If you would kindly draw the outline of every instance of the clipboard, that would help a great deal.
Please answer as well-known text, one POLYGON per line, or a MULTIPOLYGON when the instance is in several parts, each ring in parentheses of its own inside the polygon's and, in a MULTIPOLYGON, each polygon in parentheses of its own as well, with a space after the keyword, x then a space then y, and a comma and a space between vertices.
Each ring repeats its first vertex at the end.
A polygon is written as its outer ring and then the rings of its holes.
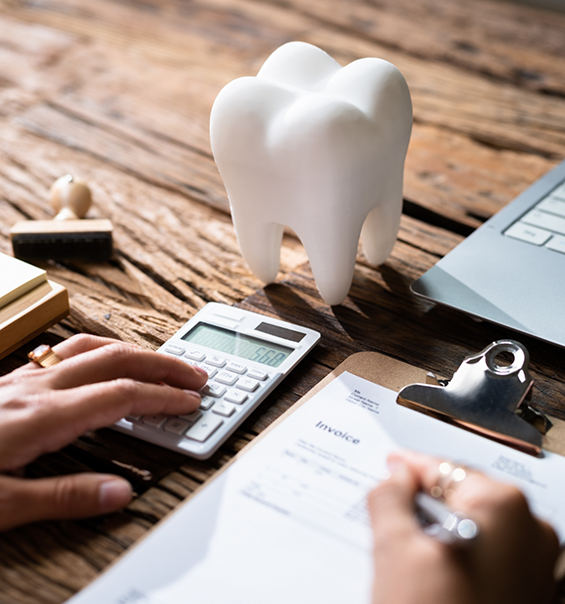
MULTIPOLYGON (((331 420, 331 411, 325 411, 333 405, 343 407, 340 417, 350 418, 350 414, 368 416, 381 423, 389 408, 394 418, 399 408, 391 391, 398 392, 408 384, 426 382, 426 371, 374 352, 360 352, 349 357, 242 450, 209 480, 198 488, 192 495, 154 527, 129 551, 121 556, 91 585, 72 599, 68 604, 93 604, 102 601, 112 604, 133 602, 147 604, 164 604, 183 602, 188 594, 196 601, 265 602, 265 597, 257 598, 256 586, 254 598, 233 596, 225 600, 216 593, 199 601, 199 592, 191 592, 202 584, 202 568, 206 574, 212 566, 214 577, 219 564, 225 584, 233 587, 224 575, 225 570, 229 574, 232 565, 241 563, 240 557, 247 555, 244 538, 260 549, 255 559, 270 569, 278 567, 270 556, 281 556, 286 553, 269 541, 258 545, 256 540, 280 521, 273 517, 286 518, 280 512, 242 495, 242 480, 264 480, 258 476, 275 459, 264 455, 271 447, 279 451, 296 445, 305 433, 303 427, 322 438, 327 438, 327 450, 341 455, 345 446, 337 434, 330 435, 313 427, 319 415, 331 420), (354 388, 365 388, 358 377, 388 389, 387 402, 380 407, 380 416, 351 405, 344 397, 354 388), (178 599, 162 598, 159 589, 154 593, 149 587, 145 593, 144 581, 151 581, 144 571, 144 564, 149 564, 151 569, 157 564, 164 577, 159 576, 158 589, 164 585, 168 589, 187 588, 178 599), (170 569, 176 556, 167 561, 160 558, 177 548, 179 539, 188 545, 183 552, 183 562, 188 568, 182 576, 170 569), (207 557, 215 555, 218 539, 222 544, 227 529, 238 534, 237 547, 210 561, 207 557), (242 517, 238 507, 245 498, 246 506, 254 508, 242 517), (190 542, 199 553, 195 554, 196 560, 191 560, 190 542), (140 585, 134 585, 135 573, 141 574, 140 585), (321 393, 310 405, 304 405, 321 393), (263 514, 271 514, 266 523, 263 514), (327 397, 321 391, 327 388, 327 397), (297 426, 303 431, 297 433, 297 426), (272 433, 272 439, 265 440, 272 433), (281 430, 273 434, 279 426, 281 430), (205 562, 204 568, 198 565, 205 562), (240 503, 233 498, 239 497, 240 503)), ((354 573, 361 572, 364 585, 370 583, 370 572, 363 574, 362 567, 367 568, 367 558, 360 557, 352 550, 348 550, 347 560, 352 559, 350 573, 347 577, 348 589, 356 589, 360 579, 354 573)), ((422 417, 408 410, 401 410, 402 421, 396 423, 396 430, 403 432, 407 429, 407 420, 411 419, 412 423, 428 437, 430 426, 444 424, 435 419, 422 417)), ((475 456, 477 435, 453 436, 460 429, 445 426, 437 434, 451 433, 452 449, 466 447, 475 456), (472 449, 468 445, 472 439, 472 449), (467 439, 467 445, 461 444, 467 439)), ((306 537, 301 532, 299 565, 312 558, 309 554, 310 540, 317 534, 305 526, 306 537)), ((549 464, 551 477, 562 471, 563 463, 558 455, 546 460, 534 460, 534 464, 549 464)), ((365 595, 357 593, 355 597, 348 599, 338 594, 327 602, 359 602, 368 601, 365 595)), ((360 449, 356 457, 362 456, 368 466, 377 460, 368 450, 360 449)), ((319 590, 321 582, 331 581, 332 572, 324 568, 315 585, 319 590)), ((364 442, 372 447, 384 439, 374 437, 382 433, 370 431, 370 439, 364 442)), ((329 549, 328 559, 332 561, 332 543, 322 536, 322 546, 329 549)), ((495 447, 499 453, 505 446, 493 443, 484 446, 489 449, 495 447)), ((294 565, 297 551, 284 560, 294 565)), ((271 503, 279 501, 280 490, 275 490, 271 503)), ((553 429, 562 430, 564 422, 555 421, 553 429)), ((206 589, 218 590, 218 586, 207 581, 206 589)), ((276 533, 286 537, 287 524, 276 533)), ((502 450, 502 463, 512 462, 502 450)), ((313 601, 288 597, 282 601, 313 601)), ((329 492, 330 502, 334 492, 338 496, 343 494, 340 490, 329 492)), ((263 576, 258 571, 254 575, 254 582, 263 576)), ((527 455, 514 452, 522 461, 527 455)), ((559 485, 559 501, 562 501, 562 489, 559 485)), ((340 585, 334 584, 331 589, 339 589, 340 585)), ((284 507, 284 493, 280 505, 284 507)), ((364 555, 370 557, 370 548, 364 555)), ((358 425, 353 420, 350 427, 358 425)), ((347 526, 348 531, 355 527, 347 526)), ((333 531, 335 525, 330 523, 333 531)))

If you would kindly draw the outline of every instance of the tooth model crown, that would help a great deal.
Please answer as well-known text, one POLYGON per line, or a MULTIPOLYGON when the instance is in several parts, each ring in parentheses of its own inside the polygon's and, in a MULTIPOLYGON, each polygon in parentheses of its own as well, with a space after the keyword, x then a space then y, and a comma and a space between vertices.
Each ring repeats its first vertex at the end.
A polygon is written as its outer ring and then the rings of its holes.
POLYGON ((279 269, 280 249, 284 226, 292 228, 304 245, 319 292, 327 303, 333 305, 343 302, 351 285, 360 236, 367 261, 376 265, 386 261, 396 240, 402 207, 402 190, 404 163, 412 126, 412 109, 409 90, 403 76, 391 63, 375 58, 364 58, 342 67, 324 51, 303 42, 291 42, 277 49, 266 61, 256 77, 245 77, 234 80, 221 90, 212 108, 210 127, 212 151, 227 190, 236 232, 242 254, 253 273, 265 283, 274 282, 279 269))

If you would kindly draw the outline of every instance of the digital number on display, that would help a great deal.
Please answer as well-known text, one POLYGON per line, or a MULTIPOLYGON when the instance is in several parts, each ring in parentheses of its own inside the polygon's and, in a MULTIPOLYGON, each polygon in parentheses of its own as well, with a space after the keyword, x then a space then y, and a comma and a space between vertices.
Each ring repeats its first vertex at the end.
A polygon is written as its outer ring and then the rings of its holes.
POLYGON ((182 337, 182 340, 207 347, 225 353, 235 355, 241 358, 274 367, 278 367, 292 353, 293 349, 256 338, 226 329, 204 323, 200 323, 182 337))

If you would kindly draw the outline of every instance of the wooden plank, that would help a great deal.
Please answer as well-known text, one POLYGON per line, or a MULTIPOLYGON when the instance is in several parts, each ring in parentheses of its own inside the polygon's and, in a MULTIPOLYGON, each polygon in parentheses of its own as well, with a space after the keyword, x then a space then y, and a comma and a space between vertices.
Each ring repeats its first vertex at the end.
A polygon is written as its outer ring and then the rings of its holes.
MULTIPOLYGON (((555 165, 555 163, 539 156, 513 151, 493 148, 453 132, 434 126, 415 124, 406 160, 404 184, 404 197, 420 206, 473 229, 479 226, 555 165)), ((470 231, 458 231, 468 235, 470 231)))
POLYGON ((430 64, 439 62, 456 66, 462 70, 487 74, 493 78, 512 83, 521 87, 561 96, 565 95, 565 65, 557 58, 565 56, 565 15, 506 2, 484 0, 469 2, 453 2, 449 0, 426 0, 422 2, 407 0, 392 0, 344 2, 337 0, 311 0, 306 3, 295 0, 288 0, 284 5, 297 12, 313 17, 328 30, 333 27, 350 36, 372 41, 377 40, 384 46, 426 59, 430 64))
MULTIPOLYGON (((513 85, 506 85, 484 78, 484 68, 477 69, 475 74, 455 66, 429 62, 424 51, 422 57, 397 51, 380 42, 378 37, 369 39, 343 28, 332 29, 329 24, 312 18, 293 8, 241 0, 216 0, 203 6, 194 3, 190 12, 175 14, 174 23, 162 20, 157 30, 147 16, 129 6, 131 28, 117 29, 110 16, 115 14, 125 21, 124 6, 118 10, 112 2, 97 3, 101 12, 51 11, 42 15, 43 20, 75 34, 95 35, 113 47, 123 48, 126 38, 149 63, 158 62, 171 66, 180 60, 179 53, 185 52, 186 56, 183 65, 186 71, 194 70, 193 84, 198 87, 209 108, 215 95, 207 82, 202 82, 202 67, 213 57, 214 82, 219 86, 236 76, 254 74, 267 54, 284 41, 298 37, 320 45, 345 63, 361 56, 380 56, 396 63, 406 76, 416 99, 422 98, 422 116, 416 111, 417 119, 429 120, 467 132, 490 144, 500 144, 513 148, 562 157, 564 153, 562 129, 558 124, 563 124, 563 103, 560 97, 536 95, 513 85), (253 65, 243 71, 234 71, 234 53, 246 66, 253 60, 253 65), (190 24, 195 13, 206 22, 196 30, 190 24), (215 44, 219 28, 223 35, 221 45, 215 44), (179 24, 185 24, 182 40, 179 34, 179 24), (241 36, 247 36, 245 47, 241 45, 241 36), (452 108, 467 109, 460 114, 452 108), (158 42, 160 54, 153 52, 158 42)), ((162 81, 161 93, 174 87, 174 80, 170 75, 162 81)), ((167 6, 155 6, 155 12, 167 13, 167 6)), ((32 20, 33 14, 28 10, 22 15, 32 20)), ((139 81, 133 91, 142 87, 139 81)))
POLYGON ((139 179, 164 188, 184 193, 190 198, 206 202, 227 212, 227 202, 223 185, 217 174, 217 170, 211 154, 204 155, 190 148, 185 148, 180 141, 172 142, 142 133, 133 133, 130 128, 125 137, 123 128, 111 130, 98 121, 84 118, 80 113, 72 113, 64 107, 50 104, 41 104, 32 108, 20 117, 20 121, 29 130, 45 138, 101 159, 135 175, 139 179))
MULTIPOLYGON (((213 205, 225 208, 225 196, 211 158, 206 126, 207 116, 214 97, 222 84, 237 76, 253 73, 266 55, 265 38, 275 27, 286 28, 289 38, 297 27, 308 34, 303 38, 321 45, 344 63, 366 55, 383 56, 398 65, 408 79, 414 99, 416 125, 413 138, 419 142, 419 152, 407 168, 407 198, 439 213, 450 212, 451 217, 473 229, 509 199, 484 179, 489 169, 494 176, 510 171, 505 183, 516 182, 511 190, 516 193, 555 163, 523 154, 524 150, 555 157, 564 157, 565 105, 562 99, 542 96, 446 65, 433 64, 343 32, 328 31, 300 14, 293 16, 289 10, 246 2, 219 2, 197 10, 206 13, 210 27, 213 13, 235 21, 236 9, 252 23, 266 23, 265 31, 252 27, 237 34, 249 36, 248 47, 236 51, 246 65, 254 55, 254 69, 235 69, 233 50, 216 44, 208 57, 209 75, 203 75, 202 54, 191 55, 193 47, 215 44, 210 29, 188 27, 188 15, 178 15, 178 22, 187 25, 187 34, 180 41, 177 24, 163 24, 154 32, 147 17, 141 20, 130 5, 133 33, 126 28, 116 32, 112 20, 103 18, 105 10, 118 10, 113 3, 99 3, 100 15, 49 12, 46 22, 87 36, 87 16, 99 19, 90 33, 110 42, 109 49, 97 43, 86 52, 76 46, 57 67, 57 77, 74 81, 71 94, 57 95, 57 102, 34 106, 21 117, 28 128, 47 137, 104 158, 106 154, 122 168, 162 186, 172 187, 213 205), (437 180, 434 170, 415 170, 411 167, 424 156, 451 158, 454 152, 466 162, 476 153, 476 165, 482 160, 480 180, 470 172, 465 191, 453 191, 437 180), (120 55, 127 36, 142 55, 143 69, 132 71, 120 55), (101 62, 115 64, 115 73, 110 83, 106 75, 84 78, 78 65, 90 76, 94 70, 84 69, 84 60, 98 66, 101 62), (188 54, 182 72, 175 63, 148 51, 159 41, 161 48, 188 54), (468 136, 498 148, 519 151, 513 156, 470 142, 468 136), (157 70, 165 72, 156 93, 150 83, 157 70), (168 107, 166 124, 157 108, 165 99, 168 107), (469 183, 484 184, 474 196, 468 192, 469 183), (436 128, 419 135, 419 124, 434 124, 436 128), (446 128, 466 135, 450 141, 446 128), (189 97, 190 116, 185 115, 189 97), (140 102, 139 90, 146 89, 140 102)), ((27 11, 25 15, 31 19, 35 13, 27 11)))

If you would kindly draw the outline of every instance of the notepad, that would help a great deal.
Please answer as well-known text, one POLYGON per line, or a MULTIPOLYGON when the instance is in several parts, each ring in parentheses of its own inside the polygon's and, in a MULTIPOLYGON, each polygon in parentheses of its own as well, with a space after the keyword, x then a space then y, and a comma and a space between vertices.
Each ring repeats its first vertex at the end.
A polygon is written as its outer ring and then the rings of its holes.
POLYGON ((200 604, 313 604, 368 604, 373 580, 372 563, 372 533, 366 506, 366 495, 378 481, 390 452, 403 447, 413 449, 475 467, 500 480, 515 484, 523 490, 534 513, 553 524, 562 542, 565 535, 565 457, 548 452, 540 459, 396 404, 397 393, 345 371, 283 420, 193 498, 161 523, 137 546, 84 591, 70 600, 69 604, 184 604, 191 601, 200 604))
POLYGON ((47 280, 47 276, 46 271, 37 267, 2 253, 0 253, 0 309, 47 280))

